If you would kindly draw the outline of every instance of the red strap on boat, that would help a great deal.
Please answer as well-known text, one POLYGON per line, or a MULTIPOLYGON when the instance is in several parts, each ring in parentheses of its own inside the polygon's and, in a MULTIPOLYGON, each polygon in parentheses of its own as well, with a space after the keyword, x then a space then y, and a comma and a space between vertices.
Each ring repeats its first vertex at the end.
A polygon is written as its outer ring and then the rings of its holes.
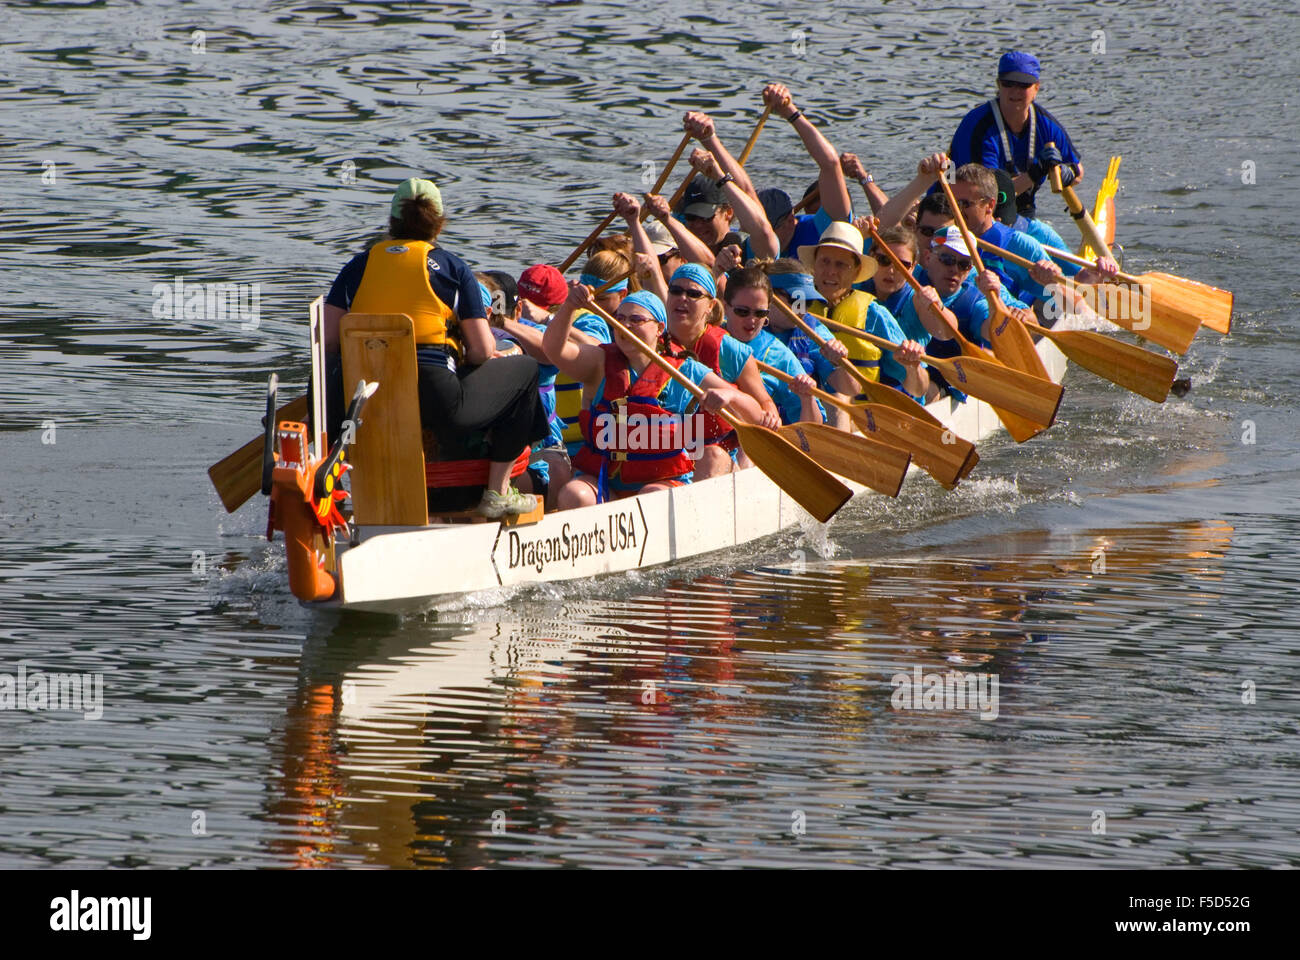
MULTIPOLYGON (((431 488, 471 486, 487 484, 490 461, 486 459, 463 460, 439 461, 427 463, 425 469, 427 486, 431 488)), ((531 449, 526 447, 511 467, 510 477, 517 477, 525 471, 531 458, 531 449)))

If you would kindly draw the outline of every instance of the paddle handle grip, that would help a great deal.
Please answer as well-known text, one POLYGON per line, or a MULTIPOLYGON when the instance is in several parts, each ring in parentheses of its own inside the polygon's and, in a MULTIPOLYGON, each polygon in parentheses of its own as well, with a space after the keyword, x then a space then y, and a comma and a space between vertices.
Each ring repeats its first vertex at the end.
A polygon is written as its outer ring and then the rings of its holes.
MULTIPOLYGON (((1060 172, 1059 166, 1053 166, 1048 173, 1053 192, 1062 196, 1065 201, 1067 209, 1084 239, 1099 256, 1113 257, 1108 244, 1071 186, 1064 186, 1060 172)), ((1055 149, 1055 142, 1048 141, 1047 147, 1055 149)))
MULTIPOLYGON (((698 401, 702 401, 705 395, 705 391, 683 374, 663 357, 652 347, 643 341, 616 319, 593 302, 589 308, 605 320, 612 328, 617 330, 634 343, 637 348, 646 354, 650 361, 661 368, 695 397, 698 401)), ((737 417, 724 407, 718 411, 717 415, 735 429, 741 425, 737 417)))
POLYGON ((765 108, 758 121, 751 135, 737 160, 739 165, 744 166, 752 152, 758 140, 760 134, 765 124, 773 109, 773 106, 769 104, 765 108))

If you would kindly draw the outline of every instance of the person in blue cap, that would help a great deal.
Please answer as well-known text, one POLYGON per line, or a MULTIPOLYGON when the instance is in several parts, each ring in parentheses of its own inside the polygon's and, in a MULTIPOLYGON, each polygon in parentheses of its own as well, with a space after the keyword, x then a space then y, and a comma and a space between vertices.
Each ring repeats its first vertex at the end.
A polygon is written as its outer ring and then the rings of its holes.
POLYGON ((1084 174, 1081 159, 1067 132, 1052 114, 1034 103, 1040 88, 1040 63, 1034 55, 1020 51, 1009 51, 998 61, 998 98, 984 103, 969 112, 960 123, 952 139, 948 153, 955 167, 975 162, 991 169, 1003 169, 1012 174, 1019 212, 1032 219, 1035 213, 1035 195, 1053 166, 1060 166, 1063 184, 1069 185, 1084 174))

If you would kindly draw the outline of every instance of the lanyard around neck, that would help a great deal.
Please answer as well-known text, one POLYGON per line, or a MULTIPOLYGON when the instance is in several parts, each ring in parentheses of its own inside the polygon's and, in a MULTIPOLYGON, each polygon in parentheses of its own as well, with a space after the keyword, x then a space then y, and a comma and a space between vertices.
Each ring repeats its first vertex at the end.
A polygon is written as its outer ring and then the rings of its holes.
MULTIPOLYGON (((1001 139, 1004 151, 1013 170, 1017 173, 1021 173, 1016 164, 1006 127, 998 101, 996 99, 989 102, 992 109, 1001 139)), ((1028 120, 1029 134, 1027 158, 1027 162, 1032 164, 1036 153, 1036 113, 1032 102, 1029 106, 1028 120)))

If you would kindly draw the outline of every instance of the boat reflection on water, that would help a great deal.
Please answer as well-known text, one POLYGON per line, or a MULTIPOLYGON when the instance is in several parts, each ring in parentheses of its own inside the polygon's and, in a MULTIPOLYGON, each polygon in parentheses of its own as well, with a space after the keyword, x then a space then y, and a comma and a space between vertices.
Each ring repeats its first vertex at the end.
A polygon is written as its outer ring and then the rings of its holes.
MULTIPOLYGON (((276 744, 284 772, 266 814, 277 826, 275 853, 294 866, 490 866, 530 863, 654 863, 648 851, 694 823, 727 823, 730 805, 824 752, 829 756, 883 725, 884 740, 986 735, 973 717, 891 710, 891 677, 918 667, 924 672, 985 671, 1001 677, 1006 717, 1022 708, 1005 690, 1035 685, 1043 668, 1033 651, 1082 619, 1115 617, 1098 588, 1122 592, 1130 578, 1146 592, 1168 589, 1193 617, 1198 603, 1208 603, 1234 529, 1221 522, 1082 531, 1007 535, 996 554, 837 562, 662 582, 654 591, 597 602, 515 601, 532 615, 520 618, 503 609, 458 614, 460 622, 339 616, 322 620, 304 649, 298 690, 276 744), (784 739, 807 725, 821 733, 794 748, 784 739), (638 836, 631 860, 625 847, 638 836)), ((875 762, 868 750, 861 759, 865 778, 875 762)))

